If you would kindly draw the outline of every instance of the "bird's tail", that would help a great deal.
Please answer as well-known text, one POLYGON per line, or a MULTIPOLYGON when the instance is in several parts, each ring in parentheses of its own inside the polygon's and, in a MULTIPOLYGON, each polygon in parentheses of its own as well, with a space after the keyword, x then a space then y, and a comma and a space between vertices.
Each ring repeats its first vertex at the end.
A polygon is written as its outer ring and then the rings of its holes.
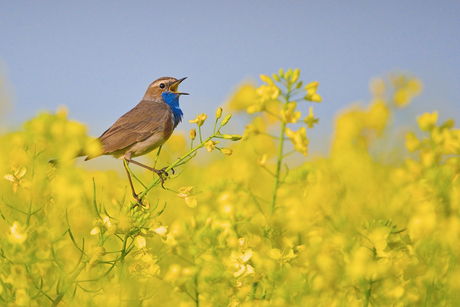
MULTIPOLYGON (((72 158, 68 159, 64 159, 67 161, 63 161, 65 162, 81 157, 87 156, 85 159, 85 161, 96 157, 98 156, 91 156, 83 149, 81 149, 79 153, 72 158)), ((63 162, 61 158, 53 158, 49 160, 48 159, 48 163, 54 166, 56 166, 63 162)))
MULTIPOLYGON (((75 156, 67 160, 69 161, 77 158, 86 156, 85 161, 98 157, 103 154, 103 146, 99 138, 95 140, 90 142, 90 144, 81 149, 80 150, 75 156)), ((63 161, 58 158, 52 158, 47 162, 55 166, 56 166, 63 161)))

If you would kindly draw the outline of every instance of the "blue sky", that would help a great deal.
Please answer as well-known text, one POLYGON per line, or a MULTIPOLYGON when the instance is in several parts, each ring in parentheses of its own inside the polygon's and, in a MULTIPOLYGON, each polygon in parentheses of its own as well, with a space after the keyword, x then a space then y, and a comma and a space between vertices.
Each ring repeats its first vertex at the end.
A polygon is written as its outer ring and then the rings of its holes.
MULTIPOLYGON (((309 133, 312 149, 324 147, 333 129, 333 121, 338 111, 354 102, 369 99, 368 83, 371 78, 397 71, 410 72, 424 81, 424 93, 412 104, 406 125, 414 125, 416 114, 438 109, 442 118, 454 117, 460 120, 460 1, 454 1, 160 1, 0 1, 0 74, 8 80, 13 107, 6 117, 1 118, 1 126, 14 129, 41 110, 55 110, 60 104, 69 107, 69 117, 87 124, 91 135, 98 136, 118 118, 137 104, 152 81, 162 76, 189 77, 181 85, 181 90, 191 94, 180 99, 186 120, 177 128, 187 132, 193 125, 187 122, 199 113, 214 114, 216 108, 224 103, 242 80, 256 80, 259 74, 270 74, 281 68, 301 68, 303 81, 319 81, 323 103, 314 105, 315 115, 320 117, 320 125, 309 133)), ((306 104, 301 110, 309 110, 306 104)))

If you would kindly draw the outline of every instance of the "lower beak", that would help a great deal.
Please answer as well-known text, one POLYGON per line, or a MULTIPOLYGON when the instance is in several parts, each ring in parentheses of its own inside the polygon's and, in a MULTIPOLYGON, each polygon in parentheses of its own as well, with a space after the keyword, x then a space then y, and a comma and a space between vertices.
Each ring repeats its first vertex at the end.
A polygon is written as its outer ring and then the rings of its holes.
POLYGON ((175 92, 175 94, 180 95, 189 95, 188 93, 178 92, 177 91, 179 84, 187 78, 188 77, 184 77, 184 78, 178 80, 172 84, 170 85, 169 90, 173 92, 175 92))

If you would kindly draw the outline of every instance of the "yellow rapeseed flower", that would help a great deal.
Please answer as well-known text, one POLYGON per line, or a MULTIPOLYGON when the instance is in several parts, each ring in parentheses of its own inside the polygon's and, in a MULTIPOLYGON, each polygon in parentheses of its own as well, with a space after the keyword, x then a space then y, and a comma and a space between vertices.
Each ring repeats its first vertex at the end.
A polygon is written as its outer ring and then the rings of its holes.
POLYGON ((244 136, 245 138, 249 137, 253 135, 257 135, 266 131, 266 125, 264 121, 261 117, 256 117, 253 122, 254 123, 246 125, 246 129, 244 132, 244 136))
POLYGON ((237 90, 233 96, 230 100, 229 105, 230 109, 239 111, 247 108, 251 105, 259 98, 257 94, 256 93, 256 87, 251 84, 242 84, 237 90))
POLYGON ((254 273, 254 269, 251 265, 246 265, 245 263, 250 260, 253 255, 253 251, 249 250, 244 253, 240 252, 241 251, 236 252, 232 252, 230 259, 230 261, 234 267, 237 271, 233 273, 234 277, 246 276, 254 273))
POLYGON ((193 140, 196 138, 196 129, 191 129, 190 132, 190 139, 193 140))
POLYGON ((434 127, 436 123, 438 116, 438 112, 436 111, 435 110, 432 114, 428 113, 424 113, 422 116, 418 117, 417 121, 421 130, 424 131, 431 131, 434 127))
POLYGON ((304 121, 310 129, 313 128, 314 124, 318 123, 319 119, 314 117, 313 112, 313 107, 310 107, 309 110, 309 114, 304 120, 304 121))
POLYGON ((26 168, 22 166, 13 166, 12 169, 12 174, 7 174, 3 177, 7 180, 13 185, 13 189, 14 193, 16 193, 19 186, 28 186, 28 183, 25 179, 21 178, 25 175, 26 171, 26 168))
POLYGON ((295 132, 288 128, 286 128, 286 134, 290 139, 294 145, 294 149, 298 151, 304 155, 305 156, 307 156, 308 152, 308 147, 309 141, 307 138, 306 131, 305 127, 301 127, 298 131, 295 132))
POLYGON ((418 140, 414 133, 411 132, 411 133, 406 134, 406 141, 405 145, 409 152, 411 152, 411 153, 421 148, 422 146, 421 142, 418 140))
POLYGON ((262 80, 267 83, 267 85, 263 85, 256 89, 256 93, 258 98, 254 100, 253 104, 247 107, 247 113, 252 114, 256 112, 260 112, 265 110, 267 106, 265 105, 270 101, 275 100, 279 97, 280 93, 280 89, 276 86, 271 78, 262 74, 261 76, 260 76, 262 80))
POLYGON ((219 141, 213 141, 211 140, 209 141, 205 144, 205 148, 209 151, 207 152, 212 152, 215 148, 217 143, 218 145, 219 141))
POLYGON ((305 86, 305 91, 306 89, 307 95, 303 98, 309 101, 317 102, 321 102, 322 100, 321 96, 320 95, 316 93, 319 82, 311 82, 305 86))
POLYGON ((24 243, 28 236, 28 234, 24 232, 22 228, 18 222, 14 222, 12 226, 10 228, 8 239, 11 242, 9 243, 20 244, 24 243))
POLYGON ((284 108, 280 110, 280 114, 284 122, 289 123, 296 123, 297 121, 301 116, 301 112, 299 111, 295 111, 296 107, 296 102, 288 102, 285 109, 284 108))
POLYGON ((166 226, 159 226, 157 227, 152 229, 154 232, 163 237, 167 237, 166 236, 168 233, 168 227, 166 226))
POLYGON ((401 75, 392 80, 396 87, 396 90, 393 97, 394 102, 397 107, 404 107, 408 105, 413 98, 421 93, 422 89, 422 82, 418 79, 409 77, 401 75))
POLYGON ((186 203, 189 207, 194 208, 197 206, 197 202, 196 197, 192 194, 194 194, 194 188, 196 187, 191 186, 189 187, 182 187, 179 189, 179 193, 178 196, 184 199, 186 203))
POLYGON ((200 128, 204 123, 207 118, 207 115, 205 113, 201 113, 201 115, 197 115, 197 117, 195 119, 191 120, 188 121, 191 123, 197 123, 197 124, 200 128))
POLYGON ((146 241, 145 237, 141 236, 136 236, 134 240, 135 245, 138 249, 142 249, 146 247, 146 241))

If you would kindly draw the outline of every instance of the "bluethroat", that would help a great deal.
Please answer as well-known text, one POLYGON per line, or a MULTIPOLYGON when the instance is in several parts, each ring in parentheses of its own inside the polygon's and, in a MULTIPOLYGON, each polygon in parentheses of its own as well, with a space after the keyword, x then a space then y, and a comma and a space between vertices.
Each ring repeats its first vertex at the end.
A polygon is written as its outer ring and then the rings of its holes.
MULTIPOLYGON (((173 131, 182 120, 183 113, 179 105, 179 96, 189 94, 187 93, 178 92, 178 85, 187 78, 177 79, 170 77, 162 77, 153 82, 148 88, 143 98, 138 105, 118 119, 115 123, 98 138, 102 145, 102 153, 99 155, 111 155, 118 159, 127 161, 123 164, 127 173, 133 196, 139 204, 143 204, 134 189, 131 177, 126 164, 132 163, 154 172, 159 176, 162 186, 168 175, 164 169, 155 169, 134 160, 132 158, 144 155, 161 146, 168 140, 173 131)), ((88 156, 85 161, 96 157, 98 156, 88 156)))

